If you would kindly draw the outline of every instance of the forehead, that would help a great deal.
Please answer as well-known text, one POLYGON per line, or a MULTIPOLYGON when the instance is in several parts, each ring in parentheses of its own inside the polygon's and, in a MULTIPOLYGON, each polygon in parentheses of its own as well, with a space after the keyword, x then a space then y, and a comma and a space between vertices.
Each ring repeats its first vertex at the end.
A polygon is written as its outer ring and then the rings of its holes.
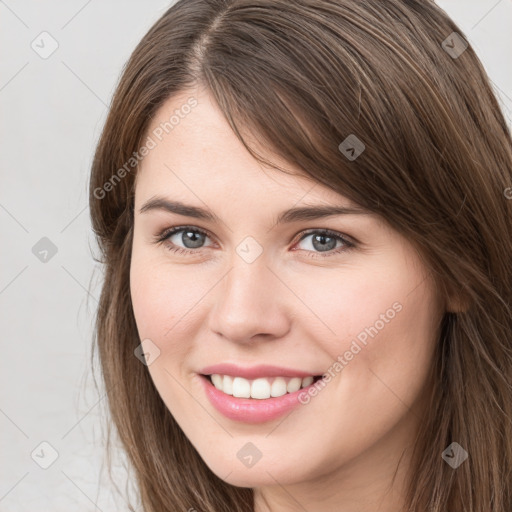
MULTIPOLYGON (((266 203, 271 201, 289 205, 300 201, 343 205, 348 207, 356 205, 335 191, 315 181, 300 169, 287 162, 280 157, 258 146, 258 152, 276 164, 286 169, 286 173, 260 163, 250 154, 232 130, 229 124, 207 91, 194 89, 169 98, 157 112, 147 129, 148 145, 152 146, 139 165, 137 174, 136 195, 139 202, 155 194, 184 198, 219 197, 233 201, 257 200, 266 203)), ((244 136, 249 144, 257 142, 250 133, 244 136)))

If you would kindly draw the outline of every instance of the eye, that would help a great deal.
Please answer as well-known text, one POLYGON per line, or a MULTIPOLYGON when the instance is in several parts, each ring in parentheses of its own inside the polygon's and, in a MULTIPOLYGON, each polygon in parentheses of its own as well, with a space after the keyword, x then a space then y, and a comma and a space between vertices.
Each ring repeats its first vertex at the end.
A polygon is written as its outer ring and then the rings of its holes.
POLYGON ((311 230, 301 237, 299 243, 311 237, 313 237, 304 245, 306 246, 305 250, 311 253, 309 256, 314 257, 328 257, 341 252, 345 252, 355 247, 355 243, 348 240, 339 233, 325 229, 314 229, 316 230, 311 230), (338 243, 342 243, 342 247, 335 248, 338 243), (319 254, 321 253, 328 253, 326 254, 319 254))
MULTIPOLYGON (((206 238, 210 238, 209 233, 201 229, 191 226, 179 226, 168 229, 165 229, 155 237, 154 243, 163 243, 170 251, 181 254, 191 254, 203 248, 208 247, 203 245, 206 238), (181 243, 186 247, 180 247, 177 243, 181 243), (177 239, 172 240, 173 236, 177 239)), ((300 239, 298 244, 310 237, 312 237, 309 242, 304 245, 307 247, 299 249, 311 253, 307 256, 316 257, 328 257, 354 248, 357 245, 345 238, 342 234, 326 229, 312 229, 305 233, 300 239), (341 242, 341 247, 335 247, 341 242)))
POLYGON ((165 230, 156 237, 155 243, 164 243, 170 251, 185 254, 195 252, 194 249, 201 249, 205 238, 210 237, 207 232, 191 226, 180 226, 165 230), (185 246, 185 248, 177 246, 177 242, 182 242, 185 246), (174 241, 170 240, 175 236, 177 237, 174 241))

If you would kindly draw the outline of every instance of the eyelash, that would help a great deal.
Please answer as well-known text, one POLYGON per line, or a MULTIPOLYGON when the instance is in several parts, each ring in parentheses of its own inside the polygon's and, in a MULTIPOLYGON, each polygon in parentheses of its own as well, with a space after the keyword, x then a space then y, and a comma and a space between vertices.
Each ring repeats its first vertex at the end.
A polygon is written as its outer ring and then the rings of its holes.
MULTIPOLYGON (((166 248, 172 252, 179 254, 188 254, 195 253, 204 248, 192 249, 187 249, 176 246, 170 242, 165 243, 172 235, 178 232, 187 230, 204 235, 210 238, 213 238, 207 231, 191 226, 177 226, 169 229, 165 229, 156 235, 153 243, 160 244, 164 244, 166 248)), ((324 258, 332 256, 343 252, 347 252, 355 248, 356 244, 347 239, 339 233, 328 229, 311 229, 302 233, 303 236, 295 243, 298 243, 311 234, 319 234, 331 237, 343 242, 344 246, 337 249, 330 250, 327 254, 306 250, 308 256, 316 258, 317 257, 324 258)))

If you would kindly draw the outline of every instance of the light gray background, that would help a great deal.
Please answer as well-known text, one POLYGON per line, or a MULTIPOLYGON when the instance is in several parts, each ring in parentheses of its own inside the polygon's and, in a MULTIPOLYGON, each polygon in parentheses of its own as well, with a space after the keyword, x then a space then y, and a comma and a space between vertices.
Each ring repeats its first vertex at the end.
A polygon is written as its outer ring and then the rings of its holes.
MULTIPOLYGON (((0 0, 1 45, 0 74, 0 151, 1 167, 0 212, 2 248, 0 255, 1 368, 0 403, 0 512, 125 511, 127 507, 109 482, 103 466, 103 438, 100 417, 104 412, 103 390, 96 392, 89 370, 93 320, 101 283, 101 268, 93 260, 90 252, 97 253, 88 213, 88 177, 93 151, 106 117, 107 107, 123 65, 142 36, 173 2, 161 0, 142 1, 82 0, 48 2, 0 0), (33 254, 33 247, 45 236, 57 247, 57 253, 44 263, 33 254), (56 51, 44 60, 31 46, 33 40, 41 52, 52 47, 50 38, 41 42, 43 30, 59 43, 56 51), (41 442, 49 443, 59 456, 46 470, 37 465, 51 462, 52 450, 41 442)), ((491 78, 510 125, 512 116, 512 2, 508 0, 442 0, 438 2, 459 24, 481 58, 491 78)), ((116 481, 123 490, 129 478, 122 469, 120 456, 116 481)))

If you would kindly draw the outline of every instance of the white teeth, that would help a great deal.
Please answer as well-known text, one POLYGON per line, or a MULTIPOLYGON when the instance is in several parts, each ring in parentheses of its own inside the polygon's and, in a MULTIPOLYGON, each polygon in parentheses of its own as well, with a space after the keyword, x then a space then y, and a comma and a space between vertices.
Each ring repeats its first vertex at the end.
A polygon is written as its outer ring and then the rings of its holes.
POLYGON ((315 379, 311 376, 302 379, 302 388, 306 387, 312 384, 314 380, 315 379))
POLYGON ((290 380, 287 385, 287 392, 290 393, 294 392, 300 389, 301 387, 302 379, 297 377, 295 377, 290 380))
POLYGON ((214 385, 217 389, 223 389, 223 378, 221 375, 217 374, 212 374, 211 377, 212 381, 214 385))
POLYGON ((297 377, 289 378, 280 377, 270 378, 259 378, 251 381, 241 377, 233 377, 226 375, 212 374, 211 379, 214 386, 219 390, 229 395, 236 397, 242 398, 265 399, 282 396, 288 393, 292 393, 300 389, 312 384, 314 380, 313 376, 309 376, 304 378, 297 377))
POLYGON ((224 391, 224 393, 228 394, 229 395, 233 395, 233 378, 229 376, 225 375, 223 378, 222 388, 218 388, 224 391))
POLYGON ((278 397, 283 395, 287 393, 287 388, 285 379, 281 377, 278 377, 274 379, 274 380, 271 387, 271 391, 270 396, 274 397, 278 397))
POLYGON ((250 386, 250 397, 257 399, 265 399, 271 397, 271 386, 268 380, 264 378, 261 378, 254 380, 250 386))
POLYGON ((233 380, 233 384, 232 389, 234 397, 246 398, 250 398, 251 394, 251 387, 250 382, 246 379, 239 377, 235 377, 233 380))

